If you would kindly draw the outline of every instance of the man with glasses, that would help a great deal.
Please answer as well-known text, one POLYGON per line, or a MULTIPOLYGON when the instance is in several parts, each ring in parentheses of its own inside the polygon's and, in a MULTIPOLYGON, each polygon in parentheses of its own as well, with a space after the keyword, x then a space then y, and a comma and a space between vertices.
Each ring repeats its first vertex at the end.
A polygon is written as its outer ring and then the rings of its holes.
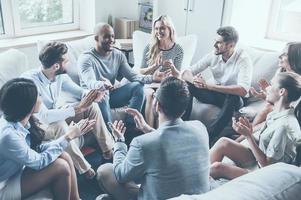
MULTIPOLYGON (((159 128, 155 130, 146 124, 141 114, 136 109, 127 109, 128 113, 133 116, 137 127, 146 134, 134 138, 128 151, 124 141, 124 136, 125 128, 122 121, 115 121, 112 127, 116 142, 114 148, 113 164, 107 164, 100 166, 97 172, 98 181, 103 190, 112 195, 116 199, 142 199, 146 200, 155 199, 159 200, 171 198, 183 194, 199 194, 209 191, 209 151, 207 130, 203 124, 199 121, 188 121, 184 122, 181 118, 189 102, 190 97, 188 88, 185 82, 174 77, 169 77, 163 80, 155 95, 154 110, 158 113, 159 121, 159 128), (141 186, 137 186, 140 182, 141 186)), ((104 199, 106 195, 101 195, 97 200, 104 199)))
MULTIPOLYGON (((201 102, 208 104, 212 104, 222 109, 215 120, 208 128, 210 140, 212 142, 217 139, 219 135, 229 122, 231 121, 234 111, 239 109, 243 104, 242 97, 247 97, 251 82, 253 69, 251 60, 244 50, 235 48, 238 40, 238 33, 233 27, 227 26, 229 27, 222 27, 217 30, 217 34, 214 45, 215 51, 208 54, 194 65, 189 70, 185 70, 182 74, 182 78, 188 83, 190 94, 201 102), (208 68, 212 72, 215 83, 208 83, 202 76, 201 72, 208 68)), ((183 118, 188 120, 192 109, 192 97, 190 103, 183 118)))

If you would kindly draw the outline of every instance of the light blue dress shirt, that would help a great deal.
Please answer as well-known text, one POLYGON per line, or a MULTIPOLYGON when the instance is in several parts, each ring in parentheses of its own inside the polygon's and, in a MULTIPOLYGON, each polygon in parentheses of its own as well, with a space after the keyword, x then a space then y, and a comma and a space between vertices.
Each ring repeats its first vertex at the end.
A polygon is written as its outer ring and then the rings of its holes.
POLYGON ((6 121, 3 117, 0 120, 0 182, 4 181, 8 179, 15 174, 22 170, 25 166, 33 169, 38 170, 42 169, 46 167, 53 162, 60 156, 63 151, 70 143, 63 136, 49 143, 41 144, 38 149, 38 152, 30 148, 30 139, 29 134, 31 133, 27 130, 31 127, 29 125, 25 127, 20 123, 15 123, 6 121))
POLYGON ((53 81, 51 81, 45 76, 40 68, 34 69, 26 72, 21 75, 22 77, 30 79, 34 81, 38 89, 40 97, 41 97, 44 105, 41 106, 40 112, 35 115, 40 121, 47 124, 58 121, 64 120, 75 115, 74 107, 62 108, 58 109, 58 101, 61 95, 62 95, 62 91, 66 91, 67 93, 72 95, 76 98, 80 100, 86 91, 72 81, 70 77, 66 74, 57 75, 53 81))

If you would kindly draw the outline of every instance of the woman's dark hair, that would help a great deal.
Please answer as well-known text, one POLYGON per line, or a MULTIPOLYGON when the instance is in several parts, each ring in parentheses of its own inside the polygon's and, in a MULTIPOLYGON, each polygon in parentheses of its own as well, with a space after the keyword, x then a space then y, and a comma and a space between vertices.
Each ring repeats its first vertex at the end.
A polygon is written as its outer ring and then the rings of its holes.
POLYGON ((293 71, 301 75, 301 42, 297 43, 298 42, 293 42, 288 44, 288 51, 287 53, 288 57, 288 61, 290 66, 293 71))
MULTIPOLYGON (((10 122, 19 122, 29 115, 33 110, 37 100, 38 94, 37 88, 33 81, 28 79, 22 78, 16 78, 9 81, 4 84, 0 91, 0 108, 3 113, 5 119, 10 122)), ((29 121, 31 128, 30 128, 31 146, 34 147, 41 143, 44 134, 37 130, 37 127, 34 119, 32 117, 29 121)))
MULTIPOLYGON (((279 88, 285 88, 287 91, 287 99, 289 103, 295 101, 296 101, 300 98, 301 94, 301 76, 293 72, 282 72, 278 74, 277 75, 279 86, 279 88)), ((301 126, 301 102, 299 102, 297 106, 295 108, 295 114, 298 121, 301 126)))
POLYGON ((156 97, 158 100, 161 108, 164 114, 170 119, 175 119, 181 117, 186 109, 190 100, 190 94, 186 82, 174 77, 169 77, 165 79, 164 79, 161 84, 157 92, 156 93, 156 97))
POLYGON ((50 68, 53 64, 62 62, 63 61, 63 57, 62 56, 67 53, 68 49, 68 48, 66 45, 66 44, 59 42, 50 42, 43 47, 39 54, 39 59, 42 64, 44 68, 50 68))

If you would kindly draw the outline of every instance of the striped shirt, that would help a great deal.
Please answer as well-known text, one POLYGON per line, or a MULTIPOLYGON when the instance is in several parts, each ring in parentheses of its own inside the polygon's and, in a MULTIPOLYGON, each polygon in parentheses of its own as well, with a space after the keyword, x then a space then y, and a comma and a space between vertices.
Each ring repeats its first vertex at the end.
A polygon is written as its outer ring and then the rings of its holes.
MULTIPOLYGON (((171 59, 173 62, 176 68, 180 71, 182 66, 183 57, 184 53, 183 49, 180 44, 175 43, 172 48, 171 48, 167 50, 160 49, 160 50, 162 53, 162 62, 164 62, 166 60, 171 59)), ((148 63, 147 65, 149 59, 147 55, 147 54, 149 51, 150 45, 147 45, 144 50, 142 62, 141 64, 141 68, 144 68, 148 67, 148 63)))

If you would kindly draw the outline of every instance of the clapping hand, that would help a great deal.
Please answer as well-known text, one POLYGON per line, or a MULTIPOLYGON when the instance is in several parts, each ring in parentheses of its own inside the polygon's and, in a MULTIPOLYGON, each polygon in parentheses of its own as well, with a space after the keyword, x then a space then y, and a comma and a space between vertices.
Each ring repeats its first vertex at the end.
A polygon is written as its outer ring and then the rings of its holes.
POLYGON ((113 136, 116 138, 123 138, 124 136, 125 130, 126 132, 126 126, 125 128, 124 124, 122 120, 117 121, 117 120, 113 123, 108 122, 110 123, 108 123, 112 131, 113 136))
POLYGON ((271 85, 266 81, 268 80, 262 79, 261 78, 258 82, 259 86, 261 90, 266 91, 266 88, 271 85))
POLYGON ((129 115, 133 116, 136 126, 138 129, 145 133, 151 132, 154 129, 148 125, 144 119, 142 115, 138 110, 131 108, 127 108, 126 111, 126 113, 131 114, 129 115))
POLYGON ((104 78, 103 77, 103 81, 102 79, 105 89, 110 91, 114 89, 114 87, 108 79, 104 78))
POLYGON ((153 78, 154 82, 161 82, 162 80, 170 75, 172 74, 170 73, 172 73, 170 69, 167 70, 163 72, 160 72, 160 70, 156 70, 153 75, 153 78))
POLYGON ((98 91, 96 99, 95 98, 94 102, 101 102, 104 98, 106 96, 106 92, 99 89, 98 88, 97 93, 98 91))
POLYGON ((96 122, 96 120, 81 119, 78 123, 71 122, 69 126, 69 129, 67 133, 68 138, 72 140, 85 134, 92 130, 96 122))
POLYGON ((264 90, 256 91, 256 89, 252 87, 250 89, 250 94, 255 97, 257 98, 264 99, 262 100, 266 99, 266 92, 264 90))
POLYGON ((165 60, 163 63, 163 67, 164 66, 171 70, 171 75, 178 78, 180 74, 180 73, 176 68, 172 60, 173 59, 167 59, 169 60, 165 60))
POLYGON ((86 95, 81 99, 80 103, 76 106, 74 108, 76 114, 79 113, 83 112, 88 109, 89 105, 90 107, 94 101, 98 98, 99 94, 99 93, 98 89, 92 89, 94 90, 90 90, 87 95, 86 95))
POLYGON ((197 75, 193 77, 193 83, 195 87, 200 88, 207 88, 207 84, 203 77, 202 77, 201 73, 198 73, 197 75))
POLYGON ((232 118, 232 126, 234 130, 238 133, 242 135, 247 136, 251 135, 253 131, 253 129, 252 125, 246 117, 241 117, 237 120, 234 118, 232 118))

